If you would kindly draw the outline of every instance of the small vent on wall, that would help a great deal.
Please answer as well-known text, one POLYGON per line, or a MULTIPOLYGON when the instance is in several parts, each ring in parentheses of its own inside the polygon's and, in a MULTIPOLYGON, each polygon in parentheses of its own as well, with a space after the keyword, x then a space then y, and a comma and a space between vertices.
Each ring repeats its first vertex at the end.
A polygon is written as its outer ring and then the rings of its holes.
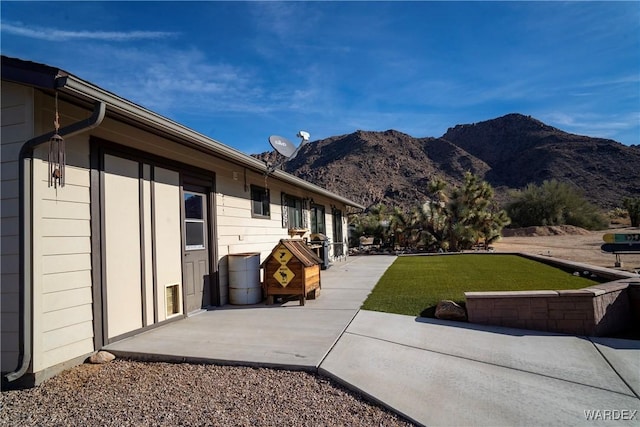
POLYGON ((173 284, 169 285, 166 285, 165 290, 166 316, 169 317, 180 313, 180 301, 179 284, 173 284))

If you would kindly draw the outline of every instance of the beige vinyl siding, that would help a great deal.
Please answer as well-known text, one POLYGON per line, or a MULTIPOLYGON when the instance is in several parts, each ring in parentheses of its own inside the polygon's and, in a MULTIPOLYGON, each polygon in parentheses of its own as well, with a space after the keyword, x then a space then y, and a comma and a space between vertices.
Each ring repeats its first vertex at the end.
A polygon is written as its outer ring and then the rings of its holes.
POLYGON ((282 228, 282 222, 280 202, 282 189, 281 182, 268 177, 267 186, 270 196, 270 218, 253 218, 250 188, 251 184, 261 187, 265 187, 264 175, 251 171, 246 171, 247 182, 244 186, 244 171, 240 168, 237 174, 241 178, 237 181, 233 179, 233 172, 217 174, 217 193, 216 198, 219 274, 221 301, 222 305, 228 303, 228 288, 229 284, 228 267, 228 255, 242 253, 260 253, 261 262, 269 255, 280 239, 288 238, 287 229, 282 228))
MULTIPOLYGON (((270 177, 267 180, 266 187, 269 191, 270 199, 270 218, 252 218, 252 207, 250 189, 251 184, 265 188, 264 175, 250 171, 246 171, 247 183, 246 188, 243 182, 233 180, 233 174, 219 174, 217 182, 217 189, 218 241, 220 249, 220 256, 236 253, 251 252, 260 252, 266 257, 271 251, 279 239, 288 237, 287 230, 282 227, 282 222, 280 202, 283 189, 281 182, 270 177)), ((293 189, 287 191, 292 194, 293 189)), ((244 175, 241 170, 240 177, 244 175)))
POLYGON ((11 83, 3 82, 1 87, 2 91, 1 101, 0 192, 0 298, 0 315, 1 341, 0 368, 2 372, 9 372, 18 368, 19 346, 20 335, 19 330, 20 313, 19 308, 19 216, 18 158, 20 149, 25 142, 33 137, 34 132, 33 109, 33 91, 29 88, 11 83))
MULTIPOLYGON (((45 160, 48 148, 46 144, 37 148, 34 154, 33 169, 33 328, 33 371, 37 372, 94 351, 93 336, 90 213, 90 184, 88 136, 79 135, 66 140, 67 165, 65 169, 65 187, 49 187, 48 180, 49 166, 45 160)), ((41 114, 44 121, 48 113, 54 115, 49 98, 36 99, 43 108, 41 114)), ((83 116, 81 111, 74 111, 77 115, 66 120, 78 120, 83 116)))

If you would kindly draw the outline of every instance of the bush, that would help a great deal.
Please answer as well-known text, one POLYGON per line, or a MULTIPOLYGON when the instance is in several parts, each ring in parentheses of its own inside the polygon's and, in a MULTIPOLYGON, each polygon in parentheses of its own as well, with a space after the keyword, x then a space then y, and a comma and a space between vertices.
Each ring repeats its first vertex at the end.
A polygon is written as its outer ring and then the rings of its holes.
POLYGON ((623 206, 627 211, 631 222, 631 226, 636 227, 640 227, 640 197, 636 197, 632 198, 628 197, 623 200, 623 206))
POLYGON ((602 229, 608 227, 608 222, 598 208, 586 200, 580 190, 569 184, 555 180, 545 181, 539 186, 531 183, 524 188, 511 194, 512 200, 507 206, 506 210, 514 226, 518 227, 563 225, 571 225, 591 230, 602 229))

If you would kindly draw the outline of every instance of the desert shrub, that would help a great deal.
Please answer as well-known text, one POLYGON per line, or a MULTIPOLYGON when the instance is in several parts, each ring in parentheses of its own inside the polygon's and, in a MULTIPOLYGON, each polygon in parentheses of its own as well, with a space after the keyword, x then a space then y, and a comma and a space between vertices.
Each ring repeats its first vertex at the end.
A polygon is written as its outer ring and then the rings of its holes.
POLYGON ((611 225, 625 225, 629 223, 629 217, 628 212, 625 208, 617 207, 607 212, 607 216, 609 221, 611 225))
POLYGON ((632 226, 636 227, 640 226, 640 197, 628 197, 623 200, 623 207, 627 210, 632 226))
POLYGON ((581 190, 567 183, 555 180, 545 181, 540 185, 530 184, 523 189, 511 193, 511 201, 506 205, 506 210, 514 226, 521 227, 534 226, 571 225, 591 230, 602 229, 608 227, 608 222, 598 208, 586 200, 581 190))

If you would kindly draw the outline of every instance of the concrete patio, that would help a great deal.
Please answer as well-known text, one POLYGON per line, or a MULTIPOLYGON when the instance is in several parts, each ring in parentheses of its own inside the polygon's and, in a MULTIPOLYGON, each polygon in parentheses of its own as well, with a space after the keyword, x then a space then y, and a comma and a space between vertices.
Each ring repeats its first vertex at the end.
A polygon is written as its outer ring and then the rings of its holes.
POLYGON ((640 341, 581 337, 516 329, 483 326, 359 310, 363 301, 395 257, 387 256, 351 257, 322 272, 322 295, 301 308, 296 301, 278 305, 231 306, 210 310, 109 345, 105 348, 120 356, 151 360, 236 364, 316 371, 366 395, 418 424, 450 426, 545 425, 639 425, 640 419, 640 341))

